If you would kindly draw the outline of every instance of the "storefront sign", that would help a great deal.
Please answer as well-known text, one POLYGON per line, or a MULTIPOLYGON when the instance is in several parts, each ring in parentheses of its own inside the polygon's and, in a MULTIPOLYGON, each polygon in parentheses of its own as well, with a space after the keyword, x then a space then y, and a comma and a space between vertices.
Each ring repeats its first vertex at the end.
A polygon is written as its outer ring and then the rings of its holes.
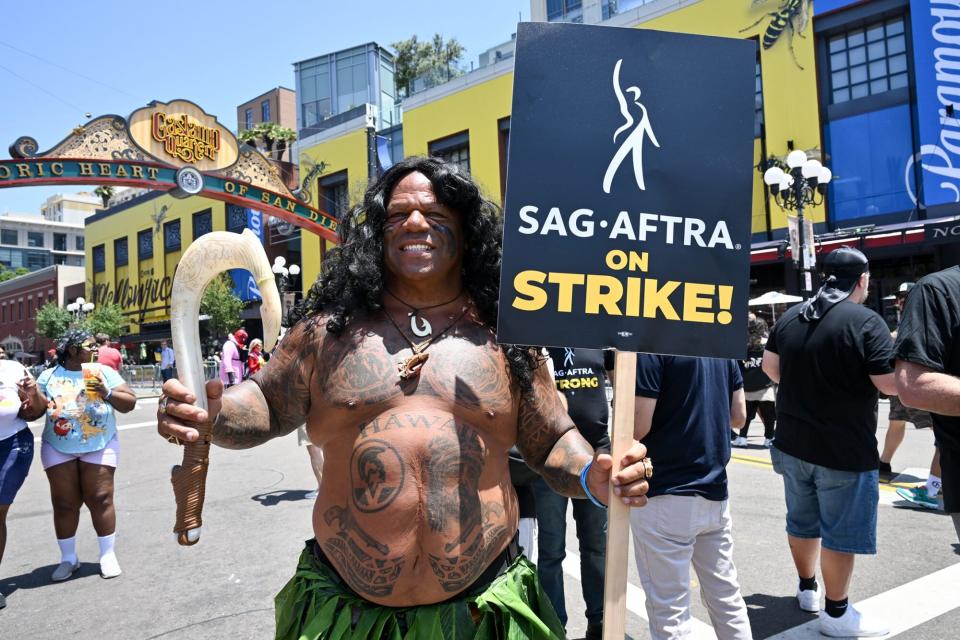
POLYGON ((186 100, 174 100, 169 103, 153 102, 145 108, 136 111, 129 117, 129 129, 132 140, 145 151, 158 159, 178 166, 191 165, 202 171, 208 171, 225 168, 236 162, 238 155, 238 142, 228 129, 219 123, 215 117, 205 113, 200 107, 186 100))
POLYGON ((132 114, 128 120, 114 115, 99 116, 73 129, 71 134, 42 153, 36 140, 22 135, 9 147, 12 160, 0 160, 0 188, 11 187, 57 185, 120 185, 166 191, 176 197, 203 196, 258 210, 315 233, 328 240, 336 241, 337 220, 294 196, 271 161, 250 146, 240 150, 233 134, 195 104, 185 100, 175 100, 168 103, 154 102, 132 114))
POLYGON ((910 196, 916 204, 919 195, 914 192, 911 179, 915 163, 919 163, 921 170, 923 204, 928 207, 943 204, 960 202, 960 9, 956 0, 911 0, 912 43, 914 55, 919 153, 908 159, 904 171, 904 176, 910 196))
POLYGON ((117 283, 116 289, 112 288, 110 283, 98 283, 93 286, 93 303, 98 306, 113 304, 119 305, 125 313, 142 313, 160 307, 168 307, 172 288, 172 279, 168 276, 161 278, 141 278, 136 285, 132 284, 128 278, 122 278, 117 283))
POLYGON ((745 351, 753 158, 753 100, 756 42, 634 29, 522 22, 518 33, 506 198, 498 339, 501 343, 597 348, 718 357, 741 357, 745 351))
POLYGON ((929 244, 955 243, 960 241, 960 220, 952 220, 950 221, 934 224, 929 224, 924 227, 925 242, 929 244))
MULTIPOLYGON (((162 190, 167 190, 177 186, 175 168, 154 163, 121 160, 97 161, 46 158, 37 159, 0 160, 0 187, 59 184, 118 184, 162 190)), ((337 221, 291 196, 282 195, 238 180, 228 179, 216 174, 204 174, 202 195, 244 206, 254 206, 260 209, 269 209, 271 213, 332 240, 336 238, 337 221)))

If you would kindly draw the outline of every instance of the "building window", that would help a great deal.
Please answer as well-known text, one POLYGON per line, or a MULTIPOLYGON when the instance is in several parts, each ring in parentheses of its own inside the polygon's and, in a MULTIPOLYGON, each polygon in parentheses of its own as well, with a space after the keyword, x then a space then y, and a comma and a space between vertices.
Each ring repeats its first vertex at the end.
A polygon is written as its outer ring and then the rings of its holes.
POLYGON ((75 249, 78 251, 84 251, 85 245, 84 236, 80 235, 75 236, 75 249))
POLYGON ((210 208, 193 214, 193 240, 213 231, 212 226, 212 212, 210 208))
POLYGON ((649 3, 656 0, 602 0, 601 4, 602 12, 602 20, 606 20, 618 14, 649 3))
POLYGON ((115 267, 120 267, 128 265, 128 241, 126 237, 114 239, 115 267))
POLYGON ((301 102, 301 126, 305 128, 319 123, 331 115, 332 111, 330 67, 329 58, 324 57, 321 61, 306 62, 298 68, 300 90, 299 95, 301 102))
POLYGON ((347 171, 344 170, 319 179, 320 208, 335 218, 340 219, 349 211, 349 204, 347 171))
POLYGON ((269 100, 265 100, 261 102, 261 122, 270 122, 270 104, 269 100))
POLYGON ((253 110, 250 108, 246 108, 244 114, 245 124, 244 129, 251 129, 253 126, 253 110))
POLYGON ((831 97, 831 103, 835 104, 879 94, 891 90, 905 88, 909 85, 904 19, 902 16, 830 36, 828 43, 831 97))
POLYGON ((138 260, 142 260, 154 257, 153 256, 153 237, 151 229, 146 229, 139 232, 138 231, 137 240, 138 260))
POLYGON ((18 301, 18 320, 22 321, 23 319, 23 303, 22 301, 18 301))
POLYGON ((561 22, 582 23, 583 19, 582 4, 582 0, 547 0, 547 20, 551 22, 561 22))
POLYGON ((338 55, 336 61, 337 113, 341 113, 370 102, 370 98, 368 70, 368 58, 367 51, 361 48, 351 52, 338 55))
POLYGON ((92 253, 94 273, 100 273, 105 271, 105 246, 101 244, 93 247, 92 253))
POLYGON ((53 249, 57 251, 67 251, 67 238, 66 234, 60 233, 53 233, 53 249))
POLYGON ((19 241, 18 238, 18 231, 15 229, 2 229, 0 232, 0 243, 8 245, 17 245, 19 241))
POLYGON ((27 247, 44 247, 44 234, 41 232, 33 232, 27 231, 27 247))
POLYGON ((245 208, 235 205, 228 204, 226 207, 226 230, 235 233, 240 233, 247 228, 247 212, 245 208))
POLYGON ((179 219, 165 223, 163 226, 164 244, 164 249, 165 253, 175 252, 181 249, 181 231, 179 219))
POLYGON ((470 173, 469 134, 465 131, 443 139, 431 142, 428 146, 430 155, 441 159, 448 163, 452 164, 462 171, 468 174, 470 173))
POLYGON ((28 299, 28 306, 27 310, 28 314, 28 319, 33 318, 34 316, 33 301, 32 299, 28 299))

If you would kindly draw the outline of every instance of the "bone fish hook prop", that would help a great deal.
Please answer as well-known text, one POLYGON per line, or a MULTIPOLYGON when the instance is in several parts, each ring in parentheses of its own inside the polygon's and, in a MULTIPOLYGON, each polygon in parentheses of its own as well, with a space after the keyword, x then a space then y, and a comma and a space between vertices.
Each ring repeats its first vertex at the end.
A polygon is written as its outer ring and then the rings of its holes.
MULTIPOLYGON (((208 410, 199 333, 199 311, 202 295, 208 284, 223 271, 238 268, 247 270, 254 276, 262 298, 260 309, 264 332, 264 348, 269 351, 276 344, 281 324, 281 301, 270 262, 257 236, 248 229, 239 234, 220 231, 208 233, 196 239, 183 254, 177 268, 172 287, 170 326, 179 379, 196 397, 198 407, 208 410)), ((183 461, 172 469, 171 476, 177 507, 174 532, 180 545, 193 545, 199 540, 202 526, 202 513, 213 423, 198 425, 200 434, 196 442, 183 444, 183 461)))

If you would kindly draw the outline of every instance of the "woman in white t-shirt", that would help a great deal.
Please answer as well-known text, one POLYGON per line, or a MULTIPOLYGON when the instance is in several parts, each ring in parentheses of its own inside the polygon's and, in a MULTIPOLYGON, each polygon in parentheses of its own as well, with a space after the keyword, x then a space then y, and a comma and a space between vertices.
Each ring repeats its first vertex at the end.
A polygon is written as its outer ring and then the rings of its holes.
MULTIPOLYGON (((29 372, 18 362, 6 359, 6 351, 0 346, 0 561, 2 561, 6 540, 6 518, 8 510, 27 476, 33 457, 33 436, 27 425, 27 421, 36 419, 43 415, 47 403, 29 372)), ((0 609, 6 605, 4 597, 0 592, 0 609)))
POLYGON ((97 534, 100 550, 100 573, 103 578, 117 577, 121 572, 114 550, 116 518, 113 502, 115 470, 119 455, 115 412, 127 413, 136 407, 136 395, 112 367, 98 367, 98 374, 87 380, 82 369, 82 364, 93 363, 98 347, 91 333, 73 328, 58 341, 57 352, 59 364, 38 375, 37 384, 48 401, 41 453, 41 461, 50 483, 56 533, 62 560, 50 577, 54 581, 66 580, 80 567, 74 544, 81 506, 87 504, 97 534))

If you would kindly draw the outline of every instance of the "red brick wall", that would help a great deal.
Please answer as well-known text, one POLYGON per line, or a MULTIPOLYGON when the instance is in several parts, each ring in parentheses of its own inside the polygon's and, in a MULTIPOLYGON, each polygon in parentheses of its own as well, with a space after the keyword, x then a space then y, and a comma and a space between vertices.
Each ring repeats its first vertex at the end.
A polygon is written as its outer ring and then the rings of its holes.
POLYGON ((53 346, 53 341, 36 334, 36 314, 39 307, 51 300, 57 302, 57 284, 55 274, 48 278, 28 284, 0 293, 0 342, 11 335, 20 339, 26 352, 41 354, 53 346))

